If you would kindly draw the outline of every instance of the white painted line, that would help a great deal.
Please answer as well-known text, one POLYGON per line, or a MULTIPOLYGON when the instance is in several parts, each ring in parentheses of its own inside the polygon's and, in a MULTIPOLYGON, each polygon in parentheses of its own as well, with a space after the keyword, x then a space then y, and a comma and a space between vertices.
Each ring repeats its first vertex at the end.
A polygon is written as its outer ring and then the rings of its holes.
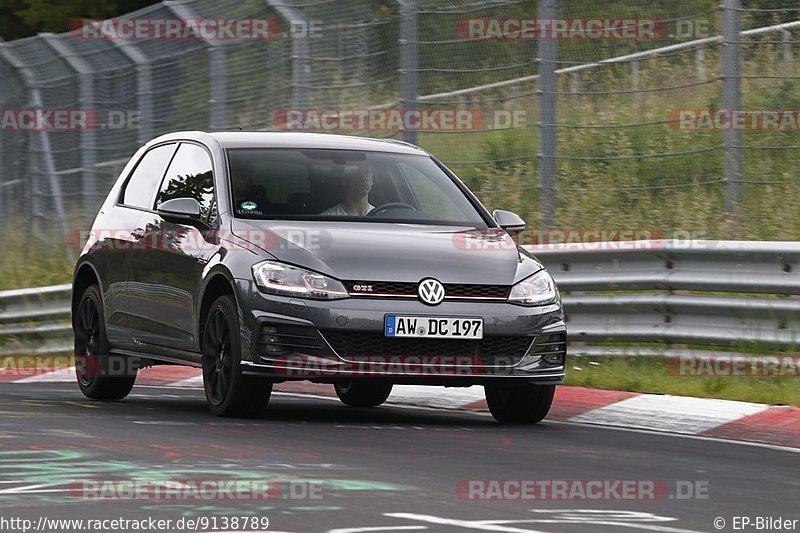
POLYGON ((394 404, 403 404, 422 405, 436 408, 457 409, 471 403, 484 399, 483 386, 475 386, 463 388, 448 388, 419 385, 395 385, 387 401, 394 404))
POLYGON ((569 421, 595 424, 627 427, 688 434, 698 434, 744 417, 756 414, 769 408, 768 405, 734 401, 676 396, 646 394, 626 399, 573 417, 569 421))
MULTIPOLYGON (((649 522, 675 521, 675 518, 650 515, 651 519, 633 516, 631 521, 624 521, 626 516, 620 516, 621 520, 610 520, 595 516, 580 517, 579 514, 584 510, 577 510, 560 518, 542 519, 461 520, 411 513, 384 513, 385 516, 441 525, 448 525, 468 529, 475 529, 483 531, 493 531, 509 533, 546 533, 540 530, 526 529, 511 526, 519 526, 529 524, 556 524, 581 526, 586 524, 603 526, 626 527, 647 531, 652 531, 662 533, 705 533, 699 531, 667 526, 656 525, 649 522)), ((624 510, 615 514, 625 514, 624 510)), ((643 513, 630 513, 634 515, 643 513)))
POLYGON ((560 425, 572 425, 584 427, 593 427, 610 430, 669 437, 693 440, 754 447, 786 452, 800 454, 800 448, 750 441, 738 440, 727 438, 708 436, 676 433, 668 431, 639 428, 630 428, 582 422, 565 421, 549 420, 545 419, 544 423, 560 425))
POLYGON ((466 529, 473 529, 483 531, 491 531, 507 533, 547 533, 540 530, 516 528, 498 524, 493 521, 481 520, 460 520, 413 513, 384 513, 384 516, 396 518, 403 518, 419 522, 423 522, 440 525, 458 527, 466 529))
POLYGON ((201 373, 200 375, 190 378, 177 381, 168 385, 169 387, 184 388, 203 388, 203 377, 201 373))
POLYGON ((531 520, 506 520, 493 522, 499 524, 525 523, 548 524, 572 524, 581 525, 585 524, 598 525, 604 525, 618 527, 625 527, 662 533, 707 533, 702 531, 684 529, 667 526, 662 526, 646 523, 633 523, 613 521, 593 520, 587 520, 575 521, 552 519, 535 519, 531 520))
POLYGON ((69 367, 57 370, 12 381, 14 383, 52 382, 51 383, 57 382, 62 383, 69 382, 73 382, 76 380, 74 367, 69 367))
POLYGON ((419 530, 428 530, 427 526, 417 525, 412 526, 380 526, 364 527, 346 528, 329 530, 327 533, 356 533, 381 532, 419 530))

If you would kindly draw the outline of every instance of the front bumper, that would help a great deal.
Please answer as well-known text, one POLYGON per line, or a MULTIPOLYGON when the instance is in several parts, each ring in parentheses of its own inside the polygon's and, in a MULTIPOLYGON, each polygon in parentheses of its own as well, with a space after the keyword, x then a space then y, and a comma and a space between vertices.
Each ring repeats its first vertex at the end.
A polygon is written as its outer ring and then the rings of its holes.
POLYGON ((263 294, 251 280, 237 280, 242 318, 242 369, 245 374, 264 376, 275 381, 306 380, 325 382, 360 379, 381 380, 399 384, 425 384, 455 386, 479 385, 516 380, 539 384, 557 384, 563 382, 566 351, 566 330, 561 302, 539 307, 524 307, 497 301, 447 301, 435 307, 427 306, 414 299, 398 299, 358 297, 331 301, 304 300, 263 294), (448 340, 444 342, 426 340, 406 341, 383 338, 385 314, 479 317, 484 319, 484 341, 448 340))

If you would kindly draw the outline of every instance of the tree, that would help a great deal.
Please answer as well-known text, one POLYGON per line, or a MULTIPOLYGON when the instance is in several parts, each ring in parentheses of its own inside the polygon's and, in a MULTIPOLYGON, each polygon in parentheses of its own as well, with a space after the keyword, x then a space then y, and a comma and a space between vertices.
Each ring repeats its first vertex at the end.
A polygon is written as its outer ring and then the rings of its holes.
POLYGON ((71 21, 84 18, 108 18, 120 16, 143 7, 157 3, 153 0, 62 0, 55 2, 48 0, 0 0, 0 37, 8 41, 33 35, 39 32, 48 32, 61 33, 69 30, 71 21))

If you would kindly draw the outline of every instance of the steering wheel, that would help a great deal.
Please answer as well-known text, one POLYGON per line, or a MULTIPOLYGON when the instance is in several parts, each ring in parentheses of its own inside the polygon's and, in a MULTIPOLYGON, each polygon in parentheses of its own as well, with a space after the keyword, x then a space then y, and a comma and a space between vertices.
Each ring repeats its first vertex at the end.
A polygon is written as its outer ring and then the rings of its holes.
POLYGON ((377 207, 370 211, 366 216, 373 216, 395 208, 401 208, 414 210, 418 210, 417 208, 406 203, 398 202, 390 202, 377 207))

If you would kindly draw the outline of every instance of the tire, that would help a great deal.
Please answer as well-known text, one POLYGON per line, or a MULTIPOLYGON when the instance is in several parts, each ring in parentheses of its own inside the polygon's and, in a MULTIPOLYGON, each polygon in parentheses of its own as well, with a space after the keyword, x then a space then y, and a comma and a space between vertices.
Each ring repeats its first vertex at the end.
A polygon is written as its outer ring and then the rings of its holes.
POLYGON ((349 382, 335 383, 334 386, 336 393, 340 400, 345 404, 352 407, 375 407, 384 403, 389 396, 392 390, 392 383, 360 381, 358 382, 349 382))
POLYGON ((268 403, 272 389, 272 382, 260 378, 243 375, 241 369, 241 349, 238 310, 235 300, 230 294, 218 298, 210 308, 204 329, 202 345, 202 368, 204 387, 207 403, 213 415, 224 417, 252 418, 262 413, 268 403))
POLYGON ((101 400, 119 400, 125 398, 130 392, 135 382, 137 371, 136 361, 121 356, 113 361, 110 356, 110 345, 107 339, 100 288, 96 285, 90 285, 81 296, 73 322, 74 336, 74 357, 77 381, 81 391, 87 398, 101 400), (115 362, 124 362, 124 368, 120 368, 115 362))
POLYGON ((514 386, 490 385, 485 386, 485 397, 492 416, 500 423, 517 424, 535 424, 545 418, 551 406, 555 391, 555 385, 532 385, 528 383, 514 386))

